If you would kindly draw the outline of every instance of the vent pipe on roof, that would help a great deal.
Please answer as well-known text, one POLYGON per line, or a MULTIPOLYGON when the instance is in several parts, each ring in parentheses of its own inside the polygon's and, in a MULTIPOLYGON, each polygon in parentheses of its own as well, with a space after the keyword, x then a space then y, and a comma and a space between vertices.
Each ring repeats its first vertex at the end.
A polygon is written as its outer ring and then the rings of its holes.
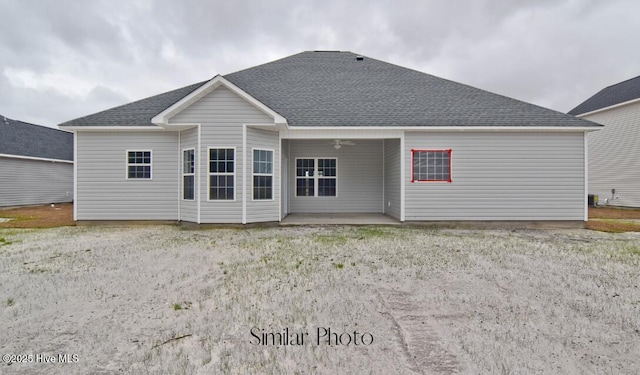
POLYGON ((357 61, 363 61, 364 57, 360 55, 357 55, 356 58, 357 61))
POLYGON ((3 116, 5 124, 8 124, 8 118, 7 120, 6 116, 3 116))

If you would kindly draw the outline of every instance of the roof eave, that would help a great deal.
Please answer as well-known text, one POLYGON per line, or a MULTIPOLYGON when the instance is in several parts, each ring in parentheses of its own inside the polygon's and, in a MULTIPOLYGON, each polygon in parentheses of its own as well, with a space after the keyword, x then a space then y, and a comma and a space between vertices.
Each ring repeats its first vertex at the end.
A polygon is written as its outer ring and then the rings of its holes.
POLYGON ((636 98, 636 99, 631 100, 605 107, 587 112, 574 115, 575 117, 580 118, 584 118, 584 117, 603 112, 621 107, 633 104, 640 102, 640 98, 636 98))

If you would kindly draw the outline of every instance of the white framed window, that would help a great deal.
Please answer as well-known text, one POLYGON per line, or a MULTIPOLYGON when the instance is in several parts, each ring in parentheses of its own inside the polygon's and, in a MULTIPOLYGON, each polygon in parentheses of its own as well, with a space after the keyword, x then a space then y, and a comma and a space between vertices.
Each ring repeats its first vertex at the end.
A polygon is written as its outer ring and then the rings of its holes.
POLYGON ((337 197, 337 158, 296 158, 296 196, 301 197, 337 197))
POLYGON ((253 149, 253 200, 273 200, 273 156, 274 152, 273 150, 259 149, 253 149))
POLYGON ((182 166, 183 188, 183 200, 195 200, 195 149, 183 149, 182 156, 182 166))
POLYGON ((222 200, 235 201, 235 148, 224 148, 208 147, 209 161, 209 200, 222 200))
POLYGON ((126 150, 126 179, 141 179, 148 180, 152 179, 152 150, 126 150))
POLYGON ((412 175, 411 182, 452 182, 451 169, 451 157, 452 151, 451 149, 443 150, 423 150, 411 149, 412 159, 412 175))

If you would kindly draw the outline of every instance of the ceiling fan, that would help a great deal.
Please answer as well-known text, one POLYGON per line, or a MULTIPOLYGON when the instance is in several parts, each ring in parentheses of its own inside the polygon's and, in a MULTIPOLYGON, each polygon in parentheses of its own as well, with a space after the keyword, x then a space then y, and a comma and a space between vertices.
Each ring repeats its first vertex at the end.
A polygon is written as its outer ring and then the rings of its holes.
POLYGON ((342 140, 336 139, 330 142, 336 150, 342 148, 342 146, 354 146, 355 144, 355 143, 349 140, 342 140))

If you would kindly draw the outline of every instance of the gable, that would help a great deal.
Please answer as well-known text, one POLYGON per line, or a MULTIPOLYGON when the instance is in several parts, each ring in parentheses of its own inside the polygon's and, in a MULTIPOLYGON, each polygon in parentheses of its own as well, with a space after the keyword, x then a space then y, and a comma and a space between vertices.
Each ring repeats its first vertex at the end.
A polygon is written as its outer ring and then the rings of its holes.
POLYGON ((236 94, 226 87, 221 85, 214 89, 186 107, 170 117, 168 123, 170 124, 213 123, 223 122, 232 123, 255 124, 274 123, 274 117, 268 115, 243 98, 236 94))
MULTIPOLYGON (((208 96, 219 88, 223 88, 235 95, 223 95, 228 93, 223 91, 203 101, 199 108, 204 112, 191 111, 187 113, 192 114, 197 113, 195 117, 206 118, 210 114, 211 106, 213 103, 216 115, 222 114, 234 118, 235 109, 246 110, 249 108, 240 104, 239 98, 243 101, 252 106, 271 119, 266 123, 282 124, 286 124, 287 120, 275 111, 247 93, 242 89, 227 80, 223 76, 218 75, 161 112, 151 119, 152 123, 166 128, 170 125, 168 121, 208 96), (234 109, 234 105, 241 107, 234 109), (211 98, 216 99, 212 101, 211 98)), ((186 123, 180 123, 175 119, 172 124, 178 126, 188 125, 203 122, 201 121, 194 121, 186 123)), ((250 123, 250 121, 237 119, 242 123, 250 123)), ((246 114, 242 112, 238 115, 243 116, 246 114)), ((265 120, 258 122, 264 124, 265 120)))

